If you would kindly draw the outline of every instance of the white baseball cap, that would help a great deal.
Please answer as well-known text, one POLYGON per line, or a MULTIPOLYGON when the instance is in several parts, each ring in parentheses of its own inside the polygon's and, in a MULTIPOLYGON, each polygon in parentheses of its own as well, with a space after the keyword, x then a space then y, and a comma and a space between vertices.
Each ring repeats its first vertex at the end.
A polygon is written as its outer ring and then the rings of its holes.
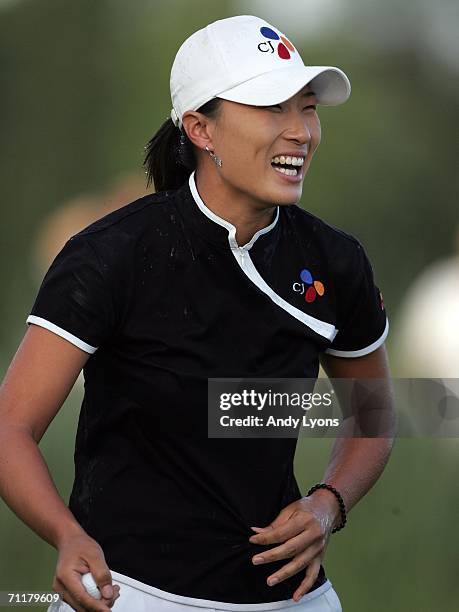
POLYGON ((172 105, 171 118, 175 125, 181 128, 183 114, 188 110, 194 111, 214 97, 257 106, 267 106, 284 102, 309 83, 315 92, 318 104, 332 106, 345 102, 351 94, 350 80, 340 68, 325 66, 306 66, 298 51, 285 35, 261 18, 249 14, 218 20, 197 31, 184 41, 177 53, 171 70, 170 83, 172 105))

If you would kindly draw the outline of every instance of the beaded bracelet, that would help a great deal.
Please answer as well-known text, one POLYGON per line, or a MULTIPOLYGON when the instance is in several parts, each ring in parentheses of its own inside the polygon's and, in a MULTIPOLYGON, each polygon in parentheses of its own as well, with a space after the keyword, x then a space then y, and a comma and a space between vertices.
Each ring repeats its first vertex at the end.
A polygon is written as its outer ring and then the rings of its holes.
POLYGON ((332 486, 326 483, 319 483, 310 488, 306 495, 307 496, 311 495, 315 491, 320 488, 324 488, 330 490, 336 497, 338 501, 341 515, 341 524, 333 529, 332 529, 331 533, 334 533, 343 528, 347 522, 345 505, 342 497, 340 493, 332 486))

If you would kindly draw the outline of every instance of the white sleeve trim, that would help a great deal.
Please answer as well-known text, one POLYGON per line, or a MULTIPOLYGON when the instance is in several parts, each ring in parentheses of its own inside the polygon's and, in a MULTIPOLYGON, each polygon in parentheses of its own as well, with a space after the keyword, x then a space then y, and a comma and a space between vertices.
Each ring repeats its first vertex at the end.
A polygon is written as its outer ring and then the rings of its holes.
POLYGON ((353 357, 359 357, 368 354, 372 352, 381 346, 385 340, 388 334, 389 328, 389 322, 386 316, 386 323, 385 328, 381 336, 374 342, 368 346, 362 349, 351 351, 336 350, 330 348, 325 350, 324 352, 335 356, 342 357, 352 358, 353 357))
POLYGON ((26 320, 27 325, 31 324, 35 324, 45 328, 54 333, 62 337, 76 346, 81 349, 91 354, 92 354, 96 351, 98 347, 94 347, 88 344, 72 334, 56 325, 55 324, 35 315, 29 315, 26 320))

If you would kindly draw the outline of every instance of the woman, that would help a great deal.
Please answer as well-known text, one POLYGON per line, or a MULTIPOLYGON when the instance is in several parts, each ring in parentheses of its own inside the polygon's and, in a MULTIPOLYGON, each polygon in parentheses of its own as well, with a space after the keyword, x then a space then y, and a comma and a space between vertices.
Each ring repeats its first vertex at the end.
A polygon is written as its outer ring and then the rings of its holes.
POLYGON ((316 378, 320 362, 332 377, 390 377, 383 343, 389 329, 385 312, 365 251, 358 241, 298 207, 303 181, 321 137, 317 104, 342 104, 351 92, 346 74, 334 67, 306 67, 291 42, 273 26, 254 16, 239 16, 214 22, 187 39, 177 53, 171 73, 172 114, 147 146, 145 165, 157 191, 114 211, 70 238, 46 273, 27 322, 30 326, 9 370, 2 391, 1 489, 4 499, 27 524, 59 551, 53 588, 64 600, 49 610, 188 610, 282 610, 293 607, 304 612, 341 610, 340 601, 321 565, 331 533, 345 526, 346 514, 377 480, 390 454, 391 439, 337 439, 323 482, 302 497, 292 471, 296 438, 217 439, 207 436, 207 379, 241 377, 316 378), (86 391, 79 420, 75 452, 75 481, 67 509, 56 491, 37 445, 83 367, 86 391), (90 571, 104 598, 97 600, 86 594, 80 579, 90 571))

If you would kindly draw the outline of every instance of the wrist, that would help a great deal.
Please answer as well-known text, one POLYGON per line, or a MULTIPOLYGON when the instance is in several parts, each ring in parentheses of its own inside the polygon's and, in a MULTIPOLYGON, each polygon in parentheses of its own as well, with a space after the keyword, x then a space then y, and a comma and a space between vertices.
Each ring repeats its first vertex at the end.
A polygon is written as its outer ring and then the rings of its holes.
POLYGON ((333 529, 341 523, 341 510, 337 498, 332 492, 327 489, 322 488, 316 490, 308 496, 309 499, 313 499, 315 503, 318 503, 330 517, 330 521, 331 529, 333 529))
POLYGON ((79 536, 87 535, 86 531, 82 528, 80 524, 73 519, 66 523, 60 526, 56 531, 53 540, 53 544, 56 549, 58 549, 66 543, 70 539, 79 536))

